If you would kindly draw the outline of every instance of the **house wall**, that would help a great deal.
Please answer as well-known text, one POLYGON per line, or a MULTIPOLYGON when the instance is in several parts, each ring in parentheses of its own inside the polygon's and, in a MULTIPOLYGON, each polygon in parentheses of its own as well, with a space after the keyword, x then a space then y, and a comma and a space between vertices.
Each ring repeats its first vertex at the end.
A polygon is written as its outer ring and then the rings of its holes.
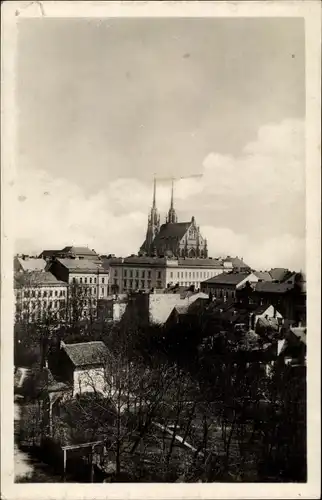
POLYGON ((35 285, 28 285, 15 290, 16 306, 16 314, 29 321, 34 322, 43 318, 50 314, 54 316, 58 319, 65 317, 67 300, 67 285, 59 284, 55 285, 45 284, 47 285, 39 284, 35 285))
POLYGON ((74 370, 73 379, 73 395, 74 395, 86 392, 94 392, 94 390, 104 393, 105 389, 105 373, 103 367, 89 367, 87 368, 79 368, 74 370))
POLYGON ((198 293, 193 295, 186 298, 181 298, 179 294, 150 294, 149 299, 149 317, 150 323, 159 324, 164 324, 169 317, 174 307, 179 306, 183 306, 192 304, 196 300, 200 297, 205 298, 209 297, 203 293, 198 293))

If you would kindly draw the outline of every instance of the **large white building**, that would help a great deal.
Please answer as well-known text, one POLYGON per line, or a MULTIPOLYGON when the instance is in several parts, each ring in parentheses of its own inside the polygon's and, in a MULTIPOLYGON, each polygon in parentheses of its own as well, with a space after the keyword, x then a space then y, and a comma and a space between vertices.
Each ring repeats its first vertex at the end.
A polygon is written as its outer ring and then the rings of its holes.
POLYGON ((232 265, 229 261, 224 262, 218 259, 192 258, 177 258, 157 257, 132 256, 124 258, 117 258, 109 260, 110 280, 111 290, 123 293, 134 291, 150 291, 153 289, 165 289, 175 285, 184 287, 188 287, 194 285, 195 289, 199 289, 202 281, 226 271, 232 270, 232 265))

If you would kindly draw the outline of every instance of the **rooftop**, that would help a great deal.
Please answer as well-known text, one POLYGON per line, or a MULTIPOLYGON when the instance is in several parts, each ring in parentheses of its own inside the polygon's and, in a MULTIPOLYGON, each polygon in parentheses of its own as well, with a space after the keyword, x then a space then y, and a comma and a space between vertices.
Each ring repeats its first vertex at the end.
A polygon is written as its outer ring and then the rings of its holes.
POLYGON ((228 256, 222 261, 227 262, 231 262, 234 268, 246 268, 250 269, 250 266, 249 266, 244 262, 242 258, 236 257, 232 257, 228 256))
POLYGON ((272 281, 272 277, 270 273, 267 271, 254 271, 253 273, 258 277, 260 281, 267 281, 271 282, 272 281))
POLYGON ((237 285, 242 281, 249 276, 251 276, 251 272, 231 272, 227 273, 221 273, 221 274, 208 279, 202 282, 204 284, 210 284, 237 285))
POLYGON ((57 279, 52 273, 45 271, 32 271, 30 272, 26 272, 22 274, 15 274, 14 280, 15 282, 15 286, 31 286, 29 287, 36 286, 68 286, 65 282, 57 279))
POLYGON ((164 240, 181 240, 191 225, 191 220, 190 222, 168 223, 161 225, 160 230, 153 241, 153 245, 157 248, 160 243, 164 240))
POLYGON ((102 272, 106 271, 102 264, 89 259, 84 259, 62 258, 57 258, 58 263, 59 262, 71 272, 90 272, 95 273, 102 272))
POLYGON ((14 267, 15 271, 23 270, 24 271, 44 271, 44 270, 46 266, 46 262, 44 259, 38 258, 31 258, 15 257, 14 262, 14 267))
POLYGON ((104 364, 110 356, 109 351, 106 346, 102 341, 93 341, 89 342, 85 342, 72 344, 63 344, 62 347, 63 348, 75 367, 86 366, 91 365, 104 364))

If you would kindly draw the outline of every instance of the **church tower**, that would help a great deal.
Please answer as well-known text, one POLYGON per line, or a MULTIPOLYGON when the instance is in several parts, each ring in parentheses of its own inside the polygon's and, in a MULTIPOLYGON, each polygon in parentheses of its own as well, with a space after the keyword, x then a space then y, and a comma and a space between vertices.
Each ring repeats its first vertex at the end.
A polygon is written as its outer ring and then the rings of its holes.
POLYGON ((152 248, 152 243, 155 237, 159 233, 160 227, 160 216, 156 207, 156 179, 154 179, 153 190, 153 201, 151 210, 148 219, 148 224, 145 241, 142 246, 139 253, 144 254, 150 255, 152 248))
POLYGON ((174 190, 173 185, 173 181, 172 179, 171 194, 171 198, 170 207, 166 221, 168 223, 177 223, 177 216, 176 212, 174 208, 173 197, 173 192, 174 190))

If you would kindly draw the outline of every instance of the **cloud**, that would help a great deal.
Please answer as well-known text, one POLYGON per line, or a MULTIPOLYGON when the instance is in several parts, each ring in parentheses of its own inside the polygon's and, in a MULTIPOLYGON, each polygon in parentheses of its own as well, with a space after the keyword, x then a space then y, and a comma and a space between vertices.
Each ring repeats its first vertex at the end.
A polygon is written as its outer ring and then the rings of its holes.
MULTIPOLYGON (((199 167, 203 177, 179 180, 175 185, 175 205, 182 220, 190 220, 192 214, 196 215, 204 236, 208 238, 210 255, 216 256, 228 254, 242 256, 251 266, 263 268, 274 266, 304 267, 305 213, 304 124, 300 121, 286 120, 278 124, 269 124, 260 128, 256 139, 245 146, 241 154, 237 157, 210 152, 199 167)), ((74 183, 63 178, 54 178, 45 171, 33 169, 21 170, 16 181, 15 204, 15 230, 17 251, 38 252, 46 248, 58 248, 68 244, 88 245, 100 252, 124 255, 137 252, 145 236, 148 211, 152 201, 152 185, 148 185, 139 179, 121 178, 110 182, 98 192, 92 195, 86 195, 86 190, 74 183)), ((170 201, 170 183, 159 183, 157 193, 157 204, 163 219, 170 201)))

